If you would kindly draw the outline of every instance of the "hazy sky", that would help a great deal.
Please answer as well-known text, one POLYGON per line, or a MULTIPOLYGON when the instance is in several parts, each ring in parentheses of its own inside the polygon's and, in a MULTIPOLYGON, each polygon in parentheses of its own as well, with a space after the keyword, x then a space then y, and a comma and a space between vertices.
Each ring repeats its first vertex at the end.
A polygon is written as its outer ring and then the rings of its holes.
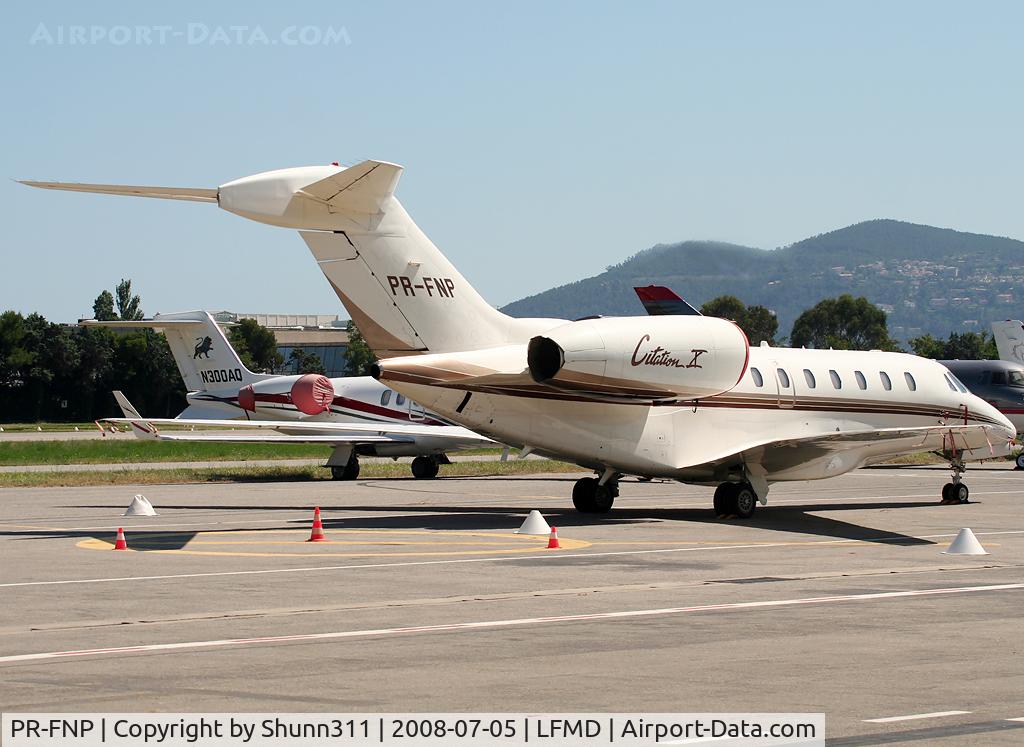
MULTIPOLYGON (((774 247, 862 220, 881 216, 1024 239, 1024 44, 1024 2, 711 2, 653 3, 237 3, 18 3, 5 6, 1 65, 6 103, 0 124, 7 177, 208 187, 270 168, 377 158, 406 166, 398 196, 425 231, 490 301, 497 305, 588 275, 654 244, 698 238, 774 247)), ((125 276, 132 279, 148 313, 198 308, 301 313, 344 313, 297 234, 251 223, 208 205, 45 192, 3 180, 0 305, 62 321, 90 315, 93 297, 125 276)))

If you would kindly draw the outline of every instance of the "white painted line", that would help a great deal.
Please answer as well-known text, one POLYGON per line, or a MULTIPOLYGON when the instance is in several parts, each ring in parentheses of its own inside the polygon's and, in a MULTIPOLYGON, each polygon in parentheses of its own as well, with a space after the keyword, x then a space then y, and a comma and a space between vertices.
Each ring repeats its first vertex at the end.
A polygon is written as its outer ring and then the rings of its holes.
MULTIPOLYGON (((393 628, 356 630, 233 639, 224 639, 76 650, 0 656, 0 664, 28 661, 55 660, 77 657, 230 647, 260 644, 362 638, 376 638, 414 634, 454 631, 467 631, 574 622, 589 622, 620 619, 641 618, 704 612, 748 610, 930 596, 1015 590, 1024 589, 1024 583, 964 587, 938 588, 859 594, 714 604, 680 607, 513 619, 466 622, 393 628)), ((925 714, 916 716, 892 717, 887 720, 901 720, 968 713, 964 711, 952 711, 939 714, 925 714)))
POLYGON ((964 715, 972 713, 971 711, 956 710, 906 715, 862 720, 866 723, 889 723, 925 719, 938 718, 959 715, 964 715))
MULTIPOLYGON (((355 570, 514 561, 551 561, 569 558, 594 558, 620 556, 668 554, 728 550, 753 549, 792 546, 794 541, 780 541, 773 543, 745 544, 728 544, 708 546, 580 553, 546 554, 420 561, 405 561, 389 563, 374 563, 243 570, 137 576, 16 582, 0 583, 0 588, 30 587, 182 579, 215 577, 355 570)), ((890 538, 880 538, 869 540, 847 539, 835 539, 807 542, 805 546, 819 546, 852 542, 867 544, 885 544, 906 539, 937 539, 956 536, 956 532, 930 535, 895 535, 890 538)), ((974 532, 978 536, 1024 534, 1024 530, 974 532)), ((666 540, 665 544, 669 544, 674 540, 666 540)))
POLYGON ((1024 717, 1016 717, 1014 718, 1009 718, 1005 719, 1006 721, 1015 722, 1024 722, 1024 717))

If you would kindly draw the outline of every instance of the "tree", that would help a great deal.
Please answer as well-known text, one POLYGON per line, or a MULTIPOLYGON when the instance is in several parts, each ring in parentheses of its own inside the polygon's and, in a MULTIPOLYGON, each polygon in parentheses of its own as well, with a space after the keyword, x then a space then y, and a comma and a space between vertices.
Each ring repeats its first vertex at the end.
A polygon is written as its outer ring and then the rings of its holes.
POLYGON ((352 320, 349 320, 346 326, 346 330, 348 334, 348 344, 346 355, 345 376, 365 376, 370 366, 376 362, 376 357, 352 320))
POLYGON ((101 321, 109 321, 116 320, 118 317, 114 309, 114 299, 112 294, 108 290, 103 290, 96 298, 93 305, 94 318, 101 321))
POLYGON ((826 299, 801 314, 794 324, 791 336, 792 347, 805 347, 867 350, 871 349, 890 350, 898 349, 894 341, 888 335, 886 313, 863 297, 854 298, 847 293, 837 298, 826 299))
POLYGON ((131 290, 131 280, 122 279, 116 288, 116 303, 120 319, 125 320, 141 320, 144 316, 140 304, 140 299, 139 295, 132 295, 131 290))
POLYGON ((277 341, 272 331, 252 319, 243 319, 230 329, 229 336, 230 341, 244 364, 252 371, 270 373, 280 367, 284 361, 283 357, 277 350, 277 341))
POLYGON ((774 344, 776 334, 778 330, 778 321, 774 314, 764 306, 756 305, 747 306, 739 299, 730 295, 723 295, 710 300, 701 307, 701 312, 705 315, 729 319, 737 323, 747 336, 752 345, 758 345, 763 341, 774 344))
POLYGON ((921 336, 910 340, 910 345, 916 355, 939 360, 994 360, 999 358, 994 337, 983 332, 968 332, 964 333, 951 333, 948 339, 944 341, 928 335, 921 336))
POLYGON ((324 375, 326 371, 320 357, 315 354, 299 348, 294 348, 291 352, 288 359, 290 365, 293 369, 293 373, 298 374, 306 374, 311 373, 324 375))

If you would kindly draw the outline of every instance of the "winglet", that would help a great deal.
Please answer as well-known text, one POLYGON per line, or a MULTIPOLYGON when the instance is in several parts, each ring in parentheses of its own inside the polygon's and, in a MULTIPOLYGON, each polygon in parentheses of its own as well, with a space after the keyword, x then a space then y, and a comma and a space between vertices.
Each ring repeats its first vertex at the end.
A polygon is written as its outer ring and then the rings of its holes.
POLYGON ((145 421, 137 410, 120 390, 114 390, 113 394, 125 418, 129 420, 134 435, 138 438, 145 440, 156 440, 158 437, 158 431, 154 424, 145 421))
POLYGON ((701 315, 701 312, 689 304, 670 289, 664 286, 652 285, 644 287, 633 287, 636 293, 650 316, 665 315, 701 315))

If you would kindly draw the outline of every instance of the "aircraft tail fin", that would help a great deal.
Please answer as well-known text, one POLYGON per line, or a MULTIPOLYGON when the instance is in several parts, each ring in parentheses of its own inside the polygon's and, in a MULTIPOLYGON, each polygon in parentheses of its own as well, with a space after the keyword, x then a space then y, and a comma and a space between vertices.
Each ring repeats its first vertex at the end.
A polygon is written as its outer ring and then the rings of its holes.
POLYGON ((269 375, 254 373, 245 366, 217 323, 209 313, 204 311, 192 311, 155 316, 151 319, 106 321, 84 320, 80 323, 84 326, 119 328, 152 328, 163 330, 188 392, 204 391, 231 390, 236 391, 241 387, 269 377, 269 375))
POLYGON ((1000 360, 1024 364, 1024 323, 1020 320, 1009 320, 1000 322, 992 322, 991 326, 998 351, 1000 360))
POLYGON ((663 315, 701 315, 701 312, 689 304, 670 289, 664 286, 652 285, 644 287, 634 287, 634 290, 647 311, 648 315, 654 316, 663 315))

